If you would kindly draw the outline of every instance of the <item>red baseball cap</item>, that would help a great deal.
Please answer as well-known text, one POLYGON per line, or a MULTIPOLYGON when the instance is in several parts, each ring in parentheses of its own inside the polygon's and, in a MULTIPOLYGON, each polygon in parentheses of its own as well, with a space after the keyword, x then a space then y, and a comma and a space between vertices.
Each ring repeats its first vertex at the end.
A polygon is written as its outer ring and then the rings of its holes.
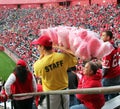
POLYGON ((46 35, 43 35, 41 36, 37 39, 36 39, 33 41, 32 42, 33 45, 39 45, 46 46, 47 47, 52 46, 52 41, 50 37, 46 35))
POLYGON ((17 65, 20 65, 25 67, 26 66, 26 62, 23 60, 21 59, 17 61, 17 65))

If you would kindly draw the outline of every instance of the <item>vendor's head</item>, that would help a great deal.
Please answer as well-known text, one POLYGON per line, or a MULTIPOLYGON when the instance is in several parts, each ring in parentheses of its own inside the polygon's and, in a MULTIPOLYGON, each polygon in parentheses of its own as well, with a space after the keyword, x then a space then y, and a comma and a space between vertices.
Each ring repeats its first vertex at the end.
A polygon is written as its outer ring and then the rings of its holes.
POLYGON ((38 45, 38 50, 41 52, 43 49, 48 50, 52 50, 52 41, 50 37, 46 35, 42 35, 37 39, 36 39, 31 43, 34 45, 38 45))

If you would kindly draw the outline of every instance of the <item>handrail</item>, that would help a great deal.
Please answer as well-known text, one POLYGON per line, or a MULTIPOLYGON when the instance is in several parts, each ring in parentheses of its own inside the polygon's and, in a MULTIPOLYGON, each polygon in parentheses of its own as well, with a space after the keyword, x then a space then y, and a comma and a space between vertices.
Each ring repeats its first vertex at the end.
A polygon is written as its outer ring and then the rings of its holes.
MULTIPOLYGON (((120 92, 120 85, 116 86, 102 87, 90 88, 78 89, 74 89, 62 90, 50 91, 44 92, 40 92, 26 93, 17 94, 13 94, 13 99, 14 97, 27 96, 34 96, 43 95, 47 95, 47 100, 46 98, 47 102, 47 109, 50 109, 49 99, 49 95, 64 94, 70 94, 68 95, 73 94, 105 94, 116 93, 120 92)), ((3 105, 5 105, 4 108, 5 109, 6 109, 6 104, 3 105)), ((13 105, 11 108, 13 109, 13 105)))
POLYGON ((80 89, 76 89, 62 90, 50 91, 44 92, 40 92, 28 93, 14 94, 13 93, 13 97, 27 96, 31 96, 31 95, 35 96, 40 95, 49 95, 64 94, 97 94, 104 93, 102 94, 116 93, 120 92, 120 85, 116 86, 104 87, 88 88, 80 89))

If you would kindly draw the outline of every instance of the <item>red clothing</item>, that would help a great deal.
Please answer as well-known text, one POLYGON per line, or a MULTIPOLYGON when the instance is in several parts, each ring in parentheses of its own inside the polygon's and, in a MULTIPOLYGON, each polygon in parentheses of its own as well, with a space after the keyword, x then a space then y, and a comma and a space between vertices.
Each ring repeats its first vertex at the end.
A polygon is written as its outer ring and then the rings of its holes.
POLYGON ((13 74, 16 76, 16 80, 11 87, 12 93, 14 94, 27 93, 35 91, 33 90, 33 86, 31 85, 32 83, 32 78, 33 80, 32 73, 28 73, 28 75, 25 82, 23 83, 19 82, 19 81, 15 73, 13 74))
MULTIPOLYGON (((105 102, 104 95, 102 94, 76 94, 76 97, 89 109, 101 109, 101 108, 104 104, 105 102)), ((99 72, 98 71, 95 75, 91 76, 89 76, 83 75, 82 79, 79 81, 78 86, 79 90, 81 88, 89 88, 98 87, 102 87, 101 81, 102 77, 102 74, 99 72)))
POLYGON ((102 61, 103 60, 102 66, 104 67, 102 68, 107 68, 108 69, 108 73, 103 77, 108 78, 113 78, 119 75, 120 75, 120 71, 119 60, 119 56, 120 52, 119 54, 119 49, 117 48, 115 49, 108 55, 104 57, 103 57, 102 61))
POLYGON ((3 103, 4 99, 4 95, 0 95, 0 103, 2 101, 3 103))
POLYGON ((0 94, 0 101, 4 102, 7 101, 7 97, 8 98, 6 93, 4 89, 3 89, 0 94))
MULTIPOLYGON (((43 91, 42 86, 41 84, 37 84, 37 92, 42 92, 43 91)), ((36 106, 38 106, 38 103, 40 99, 40 96, 36 96, 35 103, 36 101, 36 106)))

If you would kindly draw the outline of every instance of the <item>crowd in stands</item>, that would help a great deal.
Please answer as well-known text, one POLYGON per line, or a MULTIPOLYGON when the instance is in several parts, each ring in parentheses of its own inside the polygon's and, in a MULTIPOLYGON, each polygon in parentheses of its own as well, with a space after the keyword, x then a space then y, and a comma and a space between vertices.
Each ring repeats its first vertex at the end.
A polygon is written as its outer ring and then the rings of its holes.
POLYGON ((112 31, 114 35, 114 40, 116 40, 120 38, 120 21, 119 23, 120 15, 120 7, 117 6, 112 4, 102 6, 95 4, 94 4, 90 6, 78 6, 80 5, 66 7, 61 6, 55 7, 48 7, 37 9, 8 9, 0 10, 0 42, 1 42, 8 48, 17 55, 26 59, 29 65, 32 66, 32 64, 36 59, 38 57, 37 54, 38 54, 35 48, 33 50, 31 46, 31 41, 40 35, 40 29, 44 29, 50 27, 54 27, 60 25, 71 26, 80 27, 94 31, 100 34, 103 30, 107 30, 108 29, 112 31))
POLYGON ((94 5, 88 6, 78 6, 80 5, 66 7, 61 6, 55 7, 50 7, 35 9, 8 9, 0 10, 0 43, 1 43, 16 55, 21 58, 22 58, 26 61, 29 66, 30 70, 33 70, 33 63, 38 59, 39 55, 39 54, 36 47, 32 47, 31 42, 39 36, 40 36, 40 29, 44 29, 50 27, 54 27, 60 25, 80 27, 94 31, 100 35, 102 31, 106 30, 110 30, 113 32, 114 38, 115 41, 120 39, 120 20, 119 22, 120 16, 120 7, 117 6, 112 4, 102 6, 95 4, 94 5))

